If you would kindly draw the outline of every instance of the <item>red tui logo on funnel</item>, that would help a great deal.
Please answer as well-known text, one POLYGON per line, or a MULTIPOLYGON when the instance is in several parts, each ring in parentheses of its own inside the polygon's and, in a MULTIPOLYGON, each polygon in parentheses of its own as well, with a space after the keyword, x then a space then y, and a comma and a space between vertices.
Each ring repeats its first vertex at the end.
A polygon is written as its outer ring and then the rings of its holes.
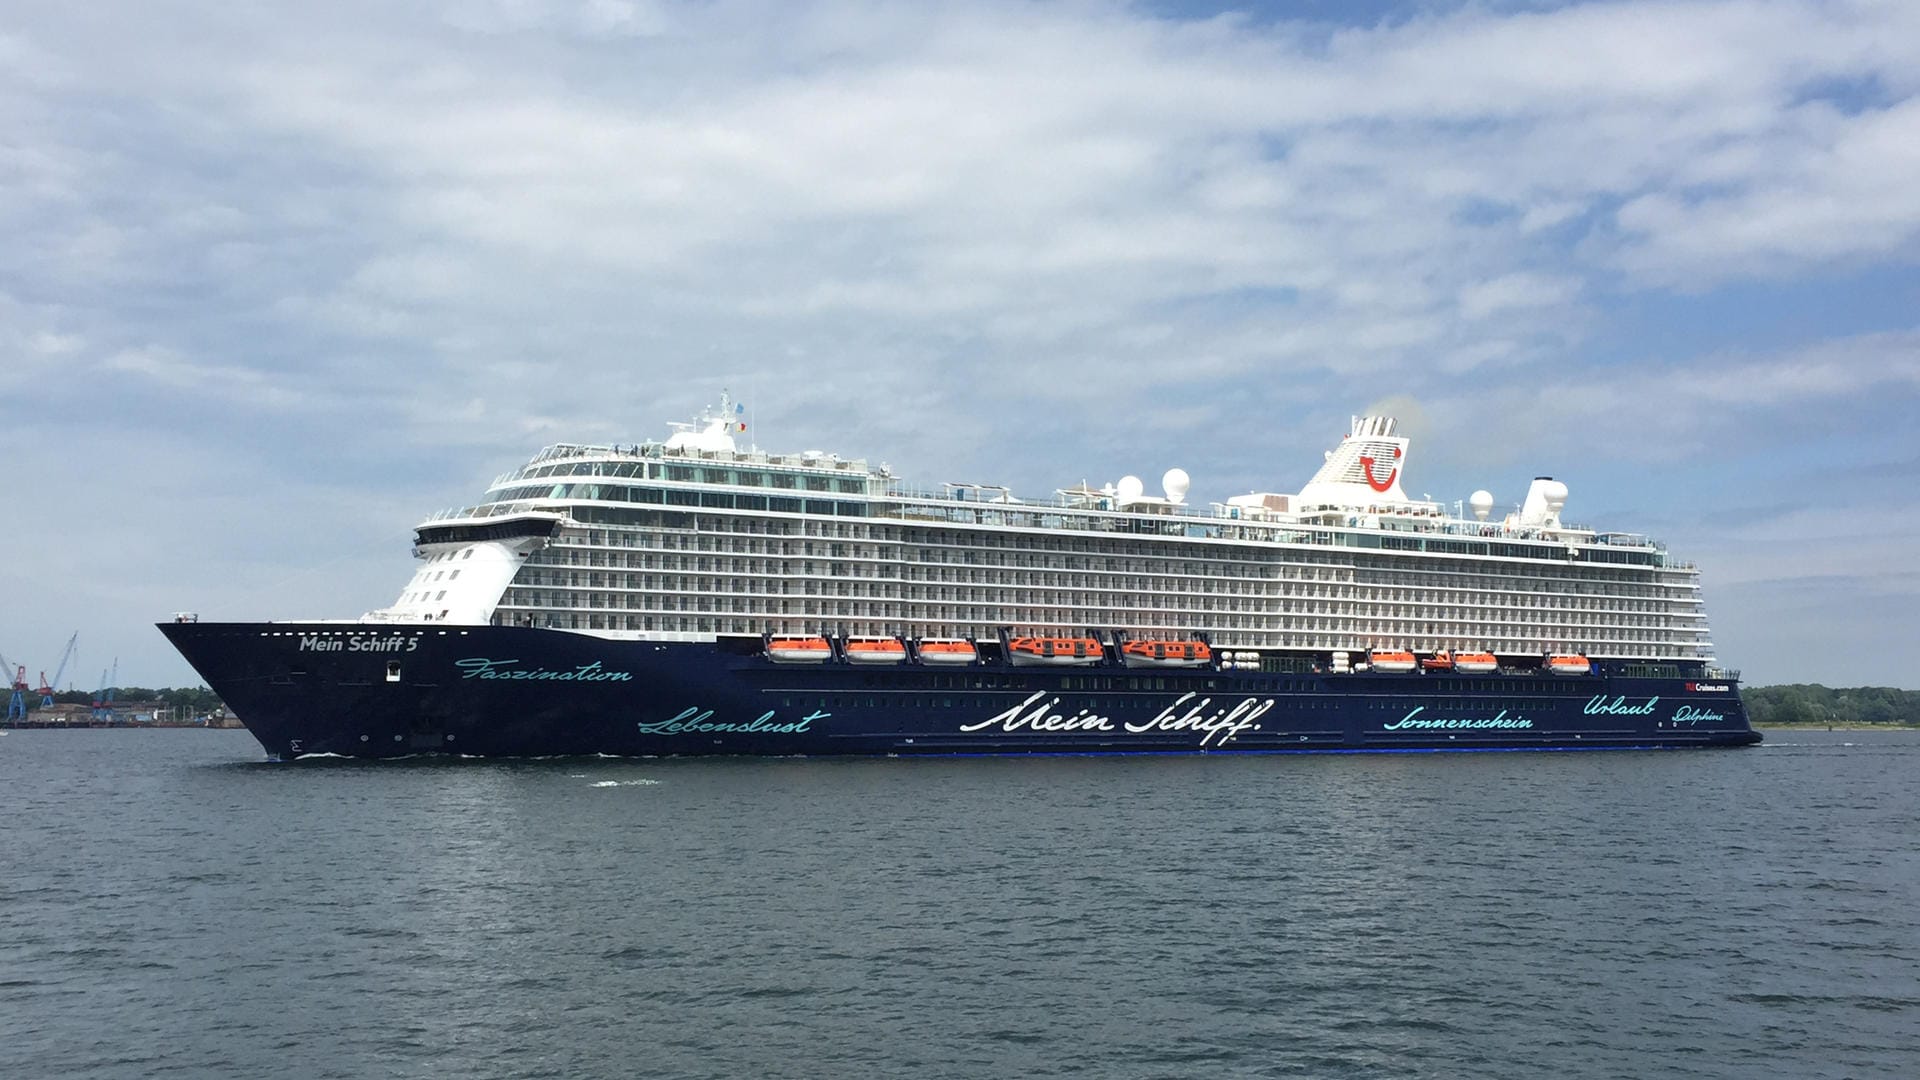
POLYGON ((1376 460, 1373 456, 1362 455, 1359 459, 1366 481, 1371 488, 1377 492, 1385 493, 1391 489, 1397 477, 1398 461, 1402 451, 1397 447, 1392 447, 1392 456, 1385 479, 1375 479, 1376 460))

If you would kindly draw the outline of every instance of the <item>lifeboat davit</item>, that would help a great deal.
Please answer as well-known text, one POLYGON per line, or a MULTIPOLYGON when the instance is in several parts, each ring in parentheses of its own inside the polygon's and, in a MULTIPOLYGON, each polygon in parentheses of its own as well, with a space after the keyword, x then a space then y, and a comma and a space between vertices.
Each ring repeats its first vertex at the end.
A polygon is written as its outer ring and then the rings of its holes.
POLYGON ((1375 649, 1369 651, 1369 664, 1374 671, 1385 673, 1405 673, 1414 671, 1417 665, 1416 659, 1410 651, 1375 649))
POLYGON ((783 663, 818 663, 830 659, 834 653, 830 644, 824 637, 815 636, 801 637, 771 637, 766 648, 766 654, 773 661, 783 663))
POLYGON ((1497 670, 1498 664, 1493 654, 1481 652, 1459 653, 1452 655, 1453 669, 1457 672, 1465 674, 1488 674, 1497 670))
POLYGON ((898 638, 884 637, 860 637, 848 639, 845 646, 845 655, 849 662, 863 664, 891 664, 903 662, 907 655, 905 646, 898 638))
POLYGON ((1564 655, 1551 655, 1546 658, 1545 666, 1548 671, 1557 675, 1585 675, 1591 673, 1591 663, 1585 656, 1576 654, 1566 654, 1564 655))
POLYGON ((927 664, 961 665, 974 663, 979 656, 972 642, 962 639, 923 639, 918 643, 917 650, 920 661, 927 664))
POLYGON ((1209 645, 1202 641, 1159 641, 1136 640, 1125 642, 1121 647, 1121 657, 1128 667, 1201 667, 1211 663, 1212 653, 1209 645))
POLYGON ((1089 637, 1015 637, 1008 642, 1009 656, 1015 665, 1082 665, 1098 663, 1104 659, 1104 648, 1097 639, 1089 637))

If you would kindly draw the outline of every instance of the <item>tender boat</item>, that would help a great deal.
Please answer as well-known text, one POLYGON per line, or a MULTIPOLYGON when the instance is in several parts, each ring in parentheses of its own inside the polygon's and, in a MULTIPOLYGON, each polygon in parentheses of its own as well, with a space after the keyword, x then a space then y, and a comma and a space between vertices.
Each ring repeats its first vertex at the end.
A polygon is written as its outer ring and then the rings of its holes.
POLYGON ((857 637, 848 639, 844 647, 844 654, 849 662, 859 664, 896 664, 907 660, 906 646, 899 639, 890 637, 857 637))
POLYGON ((1015 665, 1082 665, 1098 663, 1105 659, 1104 647, 1097 639, 1089 637, 1014 637, 1008 641, 1008 656, 1015 665))
POLYGON ((776 637, 769 640, 765 651, 770 660, 782 663, 818 663, 831 659, 833 655, 831 644, 822 636, 804 637, 776 637))
POLYGON ((972 642, 962 639, 927 638, 920 641, 915 649, 920 663, 942 665, 963 665, 975 663, 978 659, 978 652, 972 642))
POLYGON ((1453 671, 1463 674, 1489 674, 1498 670, 1498 662, 1493 654, 1482 652, 1463 653, 1452 654, 1453 671))
POLYGON ((1591 672, 1592 666, 1588 658, 1583 655, 1570 654, 1548 656, 1544 665, 1548 671, 1557 675, 1585 675, 1591 672))
POLYGON ((1200 667, 1208 665, 1212 659, 1212 650, 1206 642, 1195 640, 1163 641, 1158 640, 1132 640, 1124 643, 1121 647, 1122 660, 1128 667, 1200 667))
POLYGON ((1374 649, 1369 652, 1369 664, 1374 671, 1385 673, 1405 673, 1415 671, 1417 664, 1414 654, 1408 651, 1398 650, 1374 649))

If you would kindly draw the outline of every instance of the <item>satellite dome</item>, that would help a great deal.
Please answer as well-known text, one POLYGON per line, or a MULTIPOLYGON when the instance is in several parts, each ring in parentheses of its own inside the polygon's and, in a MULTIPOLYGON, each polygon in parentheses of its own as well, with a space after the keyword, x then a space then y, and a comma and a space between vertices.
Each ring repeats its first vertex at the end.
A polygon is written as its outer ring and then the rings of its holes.
POLYGON ((1562 523, 1560 515, 1566 504, 1568 489, 1564 483, 1557 481, 1551 481, 1543 485, 1542 493, 1546 511, 1546 526, 1553 528, 1560 528, 1562 523))
POLYGON ((1486 521, 1494 504, 1494 496, 1484 489, 1475 491, 1470 497, 1469 502, 1470 507, 1476 519, 1486 521))
POLYGON ((1121 502, 1129 502, 1139 499, 1144 491, 1144 482, 1137 476, 1128 475, 1121 478, 1117 486, 1117 495, 1121 502))
POLYGON ((1175 503, 1183 502, 1190 487, 1190 477, 1184 470, 1176 467, 1168 470, 1163 476, 1162 481, 1163 489, 1169 501, 1175 503))

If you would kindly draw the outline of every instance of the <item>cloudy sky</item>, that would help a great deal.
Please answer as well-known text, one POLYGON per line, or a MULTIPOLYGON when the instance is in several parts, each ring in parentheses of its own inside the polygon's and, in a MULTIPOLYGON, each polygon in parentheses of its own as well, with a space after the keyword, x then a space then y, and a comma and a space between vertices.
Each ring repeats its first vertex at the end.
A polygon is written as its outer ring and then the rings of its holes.
POLYGON ((0 19, 0 445, 9 512, 0 551, 0 653, 39 672, 78 629, 81 653, 67 680, 87 689, 117 657, 122 684, 197 683, 148 624, 180 609, 231 619, 349 616, 391 602, 410 575, 410 527, 553 441, 651 439, 728 388, 750 402, 759 444, 884 459, 916 482, 1003 481, 1024 494, 1184 466, 1201 502, 1255 489, 1296 491, 1356 411, 1390 406, 1414 428, 1407 489, 1450 501, 1483 486, 1513 503, 1536 473, 1567 482, 1571 520, 1655 535, 1701 566, 1720 656, 1752 682, 1920 685, 1909 653, 1920 640, 1920 434, 1920 5, 1906 0, 1739 2, 791 3, 502 0, 13 2, 0 19))

